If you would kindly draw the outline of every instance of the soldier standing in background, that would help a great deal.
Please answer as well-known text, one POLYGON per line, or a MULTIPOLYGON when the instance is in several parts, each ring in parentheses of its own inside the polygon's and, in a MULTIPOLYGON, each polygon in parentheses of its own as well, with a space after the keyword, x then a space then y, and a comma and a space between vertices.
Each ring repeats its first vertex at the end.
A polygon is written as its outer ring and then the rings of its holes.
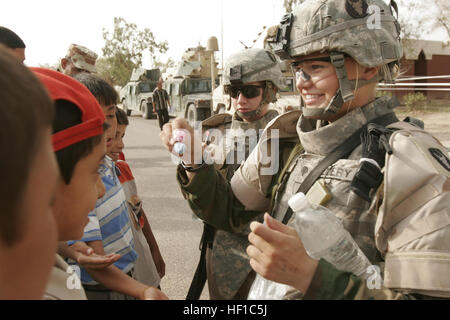
POLYGON ((70 44, 67 55, 61 59, 59 71, 65 74, 73 77, 77 74, 82 72, 91 73, 96 73, 95 65, 98 55, 94 52, 87 48, 83 46, 75 44, 70 44))
MULTIPOLYGON (((253 221, 249 238, 252 245, 247 249, 253 269, 270 280, 290 285, 307 299, 406 299, 450 297, 450 249, 449 244, 450 162, 447 151, 442 144, 418 126, 397 119, 392 109, 396 106, 395 100, 386 97, 376 98, 375 89, 378 81, 392 81, 397 74, 402 53, 399 24, 393 15, 394 1, 387 5, 381 0, 308 0, 282 19, 273 50, 284 59, 294 60, 292 66, 303 102, 302 113, 294 111, 280 116, 266 127, 266 135, 261 138, 257 146, 228 183, 208 165, 188 163, 198 170, 187 171, 179 166, 178 179, 191 207, 198 216, 217 228, 230 231, 240 231, 252 218, 265 211, 275 218, 265 215, 266 226, 253 221), (330 196, 319 200, 338 217, 370 261, 384 271, 384 281, 381 287, 369 287, 364 279, 339 270, 323 259, 317 261, 308 256, 295 229, 281 223, 289 224, 292 218, 287 202, 296 192, 317 191, 317 196, 330 196), (279 140, 281 169, 272 174, 262 174, 261 146, 274 143, 279 140), (295 147, 284 147, 282 140, 297 140, 295 147), (377 7, 375 20, 368 13, 368 6, 377 7), (280 130, 277 139, 271 136, 272 129, 280 130), (288 157, 283 156, 286 149, 290 152, 288 157)), ((173 146, 170 139, 173 130, 183 128, 192 131, 184 121, 176 119, 160 137, 170 152, 173 146)))
MULTIPOLYGON (((248 49, 236 53, 230 56, 227 62, 223 79, 224 93, 230 95, 230 102, 235 112, 231 115, 227 113, 215 115, 202 122, 202 127, 210 143, 208 148, 214 149, 214 158, 218 160, 214 166, 229 182, 241 162, 246 159, 256 144, 260 136, 260 130, 264 129, 269 122, 277 116, 278 112, 269 108, 269 104, 276 101, 276 93, 283 85, 282 73, 279 65, 279 61, 270 51, 262 49, 248 49), (213 134, 218 129, 218 135, 213 134), (216 137, 212 142, 211 136, 216 137)), ((210 225, 205 223, 202 237, 200 261, 186 299, 199 299, 207 276, 210 299, 246 299, 254 275, 248 262, 242 255, 249 244, 247 238, 250 231, 248 227, 240 233, 232 233, 215 229, 210 225)))
POLYGON ((157 84, 157 86, 153 92, 153 112, 157 112, 159 124, 161 131, 164 124, 169 122, 169 118, 168 109, 170 106, 170 99, 168 94, 166 90, 162 88, 163 83, 163 79, 160 78, 157 84))

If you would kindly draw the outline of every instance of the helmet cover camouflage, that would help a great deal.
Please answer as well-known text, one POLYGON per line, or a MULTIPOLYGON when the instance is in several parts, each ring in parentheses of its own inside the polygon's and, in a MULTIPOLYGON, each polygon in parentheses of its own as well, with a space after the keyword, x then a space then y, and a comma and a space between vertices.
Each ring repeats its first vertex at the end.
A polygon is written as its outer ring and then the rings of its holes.
POLYGON ((327 119, 337 113, 345 102, 354 99, 353 90, 372 82, 383 80, 393 82, 398 69, 398 62, 403 54, 400 42, 400 27, 392 12, 391 7, 397 12, 397 6, 393 0, 387 5, 381 0, 307 0, 295 8, 293 13, 284 16, 278 28, 276 37, 269 40, 269 46, 283 59, 299 58, 314 53, 329 53, 339 81, 339 88, 335 95, 326 108, 313 108, 301 107, 305 116, 314 116, 323 119, 327 119), (368 67, 381 67, 382 76, 366 80, 348 80, 346 71, 343 62, 346 54, 351 57, 360 65, 368 67))
POLYGON ((235 85, 233 84, 239 85, 252 82, 266 81, 270 81, 279 89, 284 87, 281 69, 279 65, 279 59, 271 52, 265 49, 254 48, 241 51, 231 55, 228 59, 225 67, 225 71, 223 77, 223 86, 235 85))
POLYGON ((400 33, 400 26, 392 14, 391 5, 394 9, 398 8, 393 0, 389 6, 381 0, 308 0, 296 7, 290 19, 286 16, 280 26, 279 33, 288 27, 285 38, 280 34, 275 45, 278 49, 274 47, 275 51, 285 58, 289 57, 302 56, 317 52, 335 51, 348 54, 361 65, 369 67, 381 66, 400 59, 403 55, 399 37, 400 33), (284 40, 284 50, 280 50, 280 43, 284 40), (287 23, 292 24, 287 27, 287 23))
POLYGON ((65 59, 70 59, 75 67, 89 72, 94 74, 96 71, 95 65, 97 57, 98 57, 96 53, 85 47, 80 45, 75 44, 71 44, 69 47, 68 52, 65 59))

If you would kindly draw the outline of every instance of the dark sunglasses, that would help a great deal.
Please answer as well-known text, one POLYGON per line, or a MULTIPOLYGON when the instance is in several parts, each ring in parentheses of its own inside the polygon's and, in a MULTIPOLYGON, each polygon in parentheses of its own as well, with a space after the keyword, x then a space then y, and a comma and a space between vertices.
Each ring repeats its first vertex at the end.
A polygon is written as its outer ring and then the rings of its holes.
POLYGON ((247 99, 254 98, 260 95, 260 90, 258 89, 264 89, 264 86, 250 85, 244 85, 242 86, 237 86, 233 87, 233 86, 229 88, 228 92, 232 98, 236 99, 239 95, 240 93, 246 97, 247 99))

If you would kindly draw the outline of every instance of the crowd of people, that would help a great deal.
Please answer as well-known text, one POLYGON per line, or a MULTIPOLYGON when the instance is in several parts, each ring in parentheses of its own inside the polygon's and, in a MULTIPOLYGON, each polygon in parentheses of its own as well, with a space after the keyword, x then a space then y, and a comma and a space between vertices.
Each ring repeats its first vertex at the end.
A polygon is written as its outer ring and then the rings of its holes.
MULTIPOLYGON (((380 0, 306 0, 282 19, 275 36, 269 39, 264 49, 247 49, 229 56, 223 71, 223 86, 234 112, 215 115, 203 121, 201 135, 196 134, 185 118, 169 119, 167 113, 170 103, 160 81, 154 95, 154 111, 158 113, 161 141, 169 152, 181 158, 175 176, 192 211, 204 222, 200 259, 186 299, 199 299, 207 281, 210 299, 247 299, 257 274, 271 281, 289 286, 284 299, 425 299, 450 298, 450 163, 447 149, 424 129, 420 120, 408 118, 400 122, 393 110, 397 105, 396 98, 376 97, 377 82, 394 81, 399 72, 402 53, 399 24, 394 16, 395 7, 380 0), (370 286, 365 277, 337 268, 331 260, 311 257, 294 225, 295 215, 287 202, 298 192, 306 194, 309 200, 328 208, 342 223, 368 260, 381 270, 382 285, 370 286), (302 109, 279 115, 269 107, 284 84, 279 60, 287 60, 291 65, 302 102, 302 109), (382 24, 375 28, 367 23, 367 4, 379 6, 382 24), (185 144, 183 149, 175 148, 177 143, 185 144)), ((165 273, 165 263, 143 207, 131 168, 124 155, 124 137, 129 123, 126 112, 117 107, 117 91, 95 72, 96 53, 82 46, 72 43, 58 70, 24 67, 26 45, 13 31, 0 26, 0 88, 1 148, 9 153, 0 160, 5 170, 1 184, 0 247, 0 299, 90 299, 95 300, 168 299, 159 284, 165 273)))

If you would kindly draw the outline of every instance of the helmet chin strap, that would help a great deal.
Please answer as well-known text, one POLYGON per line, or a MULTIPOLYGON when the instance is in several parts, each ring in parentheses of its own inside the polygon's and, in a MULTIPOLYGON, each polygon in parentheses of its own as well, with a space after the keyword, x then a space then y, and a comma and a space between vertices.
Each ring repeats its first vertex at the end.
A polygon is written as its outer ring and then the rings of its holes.
POLYGON ((248 112, 243 113, 239 111, 236 111, 237 115, 242 118, 248 119, 249 120, 253 120, 258 119, 264 107, 271 102, 275 102, 276 100, 276 96, 273 87, 272 83, 268 81, 266 81, 266 85, 265 85, 263 93, 261 102, 260 103, 256 109, 248 112))
POLYGON ((331 62, 335 68, 337 77, 339 82, 339 87, 335 94, 329 103, 325 108, 307 108, 302 102, 302 111, 305 118, 316 118, 322 120, 328 120, 339 112, 345 102, 350 101, 354 99, 353 91, 370 83, 373 83, 378 81, 376 77, 368 80, 361 79, 351 80, 348 79, 344 61, 345 57, 343 53, 337 52, 331 52, 330 54, 331 62))

